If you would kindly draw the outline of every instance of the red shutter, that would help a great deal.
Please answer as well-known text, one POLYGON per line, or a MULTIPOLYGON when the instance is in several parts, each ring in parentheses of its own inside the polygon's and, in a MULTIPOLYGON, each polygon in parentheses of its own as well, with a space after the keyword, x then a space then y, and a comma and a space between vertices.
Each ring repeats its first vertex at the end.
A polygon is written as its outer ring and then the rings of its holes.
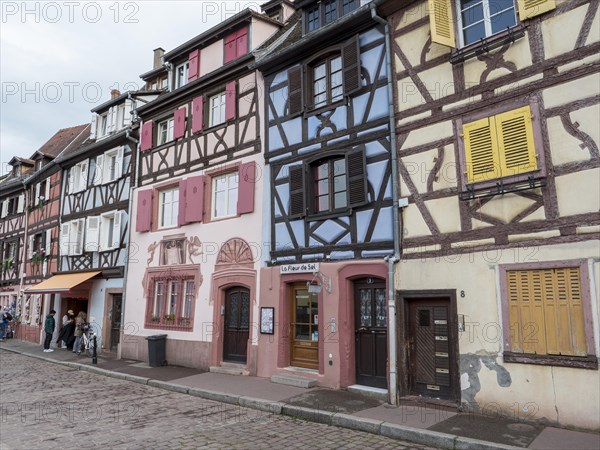
POLYGON ((141 151, 146 151, 152 148, 153 125, 153 121, 148 121, 150 122, 146 122, 142 125, 141 134, 141 151))
POLYGON ((248 27, 244 27, 236 32, 236 37, 237 57, 240 57, 248 53, 248 27))
POLYGON ((186 179, 187 183, 185 205, 185 219, 187 223, 196 222, 202 222, 203 218, 204 188, 205 176, 196 176, 186 179))
POLYGON ((237 46, 236 41, 237 33, 233 33, 225 37, 224 41, 225 47, 225 63, 235 60, 237 57, 237 46))
POLYGON ((193 99, 192 106, 192 133, 200 132, 203 128, 203 96, 200 96, 193 99))
POLYGON ((188 82, 196 79, 200 77, 200 49, 192 51, 189 55, 188 82))
POLYGON ((236 83, 237 82, 233 81, 226 84, 226 120, 230 120, 235 119, 236 115, 236 106, 237 102, 236 87, 236 83))
POLYGON ((150 189, 138 191, 138 196, 136 216, 136 232, 146 232, 151 230, 153 205, 152 206, 153 192, 151 188, 150 189))
POLYGON ((174 139, 178 139, 184 136, 185 132, 186 124, 186 111, 185 107, 181 107, 175 111, 174 116, 174 126, 173 135, 174 139))
POLYGON ((187 180, 179 180, 179 193, 178 216, 178 224, 179 226, 183 225, 187 223, 186 218, 186 197, 187 191, 186 193, 187 180))
POLYGON ((237 211, 238 215, 254 212, 254 197, 255 185, 257 174, 256 166, 254 162, 248 162, 240 165, 238 180, 238 196, 237 211))

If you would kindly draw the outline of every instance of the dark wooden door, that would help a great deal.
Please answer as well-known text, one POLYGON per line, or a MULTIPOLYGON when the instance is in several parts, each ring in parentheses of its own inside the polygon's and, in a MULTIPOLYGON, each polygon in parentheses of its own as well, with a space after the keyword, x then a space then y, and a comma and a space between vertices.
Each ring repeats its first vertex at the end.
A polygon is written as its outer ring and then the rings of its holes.
POLYGON ((455 336, 454 331, 455 322, 451 316, 450 299, 434 298, 411 301, 408 310, 408 336, 409 388, 411 394, 454 400, 455 396, 457 379, 456 374, 455 336))
POLYGON ((319 358, 318 357, 318 345, 319 341, 318 324, 318 298, 317 294, 309 293, 305 284, 292 287, 291 292, 291 316, 290 320, 291 330, 290 334, 291 350, 291 358, 290 365, 303 368, 318 369, 319 358))
POLYGON ((241 287, 236 287, 228 290, 225 296, 225 324, 223 348, 223 360, 226 361, 246 363, 247 357, 247 347, 249 336, 250 295, 249 289, 241 287))
POLYGON ((111 351, 116 349, 120 341, 121 318, 122 310, 122 294, 113 294, 112 297, 111 324, 110 347, 111 351))
POLYGON ((355 331, 356 353, 356 380, 357 384, 387 389, 387 314, 386 287, 384 282, 369 280, 355 283, 355 331))

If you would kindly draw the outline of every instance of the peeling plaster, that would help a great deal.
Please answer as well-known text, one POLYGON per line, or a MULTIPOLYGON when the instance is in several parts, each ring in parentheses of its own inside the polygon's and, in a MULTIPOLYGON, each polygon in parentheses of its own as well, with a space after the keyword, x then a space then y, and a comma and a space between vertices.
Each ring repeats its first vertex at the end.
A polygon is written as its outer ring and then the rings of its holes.
POLYGON ((460 358, 461 386, 462 396, 462 401, 471 404, 475 404, 475 397, 481 389, 481 384, 479 378, 479 373, 481 369, 482 362, 488 369, 496 372, 498 385, 502 387, 508 387, 513 383, 509 372, 502 366, 496 363, 497 355, 462 354, 460 358))

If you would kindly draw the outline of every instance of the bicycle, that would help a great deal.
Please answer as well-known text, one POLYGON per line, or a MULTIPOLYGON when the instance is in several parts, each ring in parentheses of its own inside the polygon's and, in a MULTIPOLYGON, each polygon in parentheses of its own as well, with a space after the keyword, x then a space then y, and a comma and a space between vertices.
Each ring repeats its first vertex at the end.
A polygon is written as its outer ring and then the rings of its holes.
POLYGON ((94 350, 93 347, 94 340, 93 337, 97 335, 93 331, 92 327, 89 326, 88 330, 82 334, 82 339, 81 347, 78 349, 77 354, 80 354, 82 350, 86 354, 90 357, 93 357, 94 350))

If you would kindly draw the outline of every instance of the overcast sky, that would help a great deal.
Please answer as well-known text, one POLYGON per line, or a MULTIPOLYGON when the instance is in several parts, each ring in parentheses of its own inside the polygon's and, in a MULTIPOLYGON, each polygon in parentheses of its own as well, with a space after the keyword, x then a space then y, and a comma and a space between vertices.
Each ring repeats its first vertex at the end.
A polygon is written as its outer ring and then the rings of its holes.
POLYGON ((90 109, 108 100, 112 87, 122 91, 143 86, 140 74, 152 69, 153 49, 161 47, 168 51, 247 7, 257 10, 263 1, 211 1, 199 0, 177 1, 51 1, 29 2, 1 0, 2 13, 0 27, 0 78, 2 90, 0 117, 0 157, 2 174, 6 173, 8 161, 14 156, 29 157, 59 129, 90 122, 91 116, 90 109))

